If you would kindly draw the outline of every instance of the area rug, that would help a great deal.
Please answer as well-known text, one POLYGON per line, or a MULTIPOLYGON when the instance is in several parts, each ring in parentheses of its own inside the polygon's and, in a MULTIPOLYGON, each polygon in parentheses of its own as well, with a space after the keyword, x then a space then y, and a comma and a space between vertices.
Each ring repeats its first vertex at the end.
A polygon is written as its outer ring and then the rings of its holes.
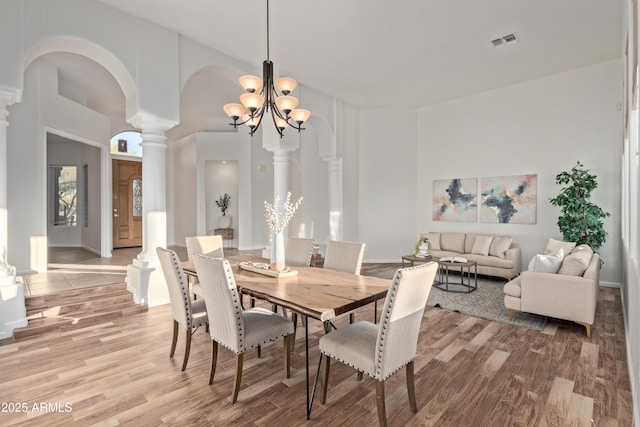
MULTIPOLYGON (((447 292, 433 287, 428 298, 427 305, 493 321, 501 322, 536 330, 542 330, 547 322, 547 317, 526 313, 514 313, 512 321, 508 317, 508 311, 504 304, 504 297, 503 288, 506 280, 481 276, 478 279, 478 289, 470 293, 461 293, 447 292)), ((395 273, 396 267, 370 273, 374 276, 387 279, 392 279, 395 273)), ((452 276, 451 281, 459 281, 459 276, 452 276)), ((452 285, 449 289, 456 289, 452 285)))

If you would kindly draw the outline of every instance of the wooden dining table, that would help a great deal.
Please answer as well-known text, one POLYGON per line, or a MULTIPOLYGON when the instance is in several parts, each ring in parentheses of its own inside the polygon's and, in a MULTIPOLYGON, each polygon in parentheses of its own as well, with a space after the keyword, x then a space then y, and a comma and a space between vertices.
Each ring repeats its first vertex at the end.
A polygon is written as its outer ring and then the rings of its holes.
MULTIPOLYGON (((265 263, 265 259, 248 255, 237 255, 226 258, 232 266, 237 287, 241 293, 257 299, 263 300, 295 312, 302 316, 305 329, 305 345, 307 400, 307 418, 309 420, 313 398, 310 394, 309 373, 309 349, 308 318, 316 319, 325 323, 325 330, 329 330, 327 326, 336 317, 372 303, 376 304, 378 300, 385 297, 390 283, 388 279, 382 279, 370 276, 364 276, 320 268, 299 266, 289 267, 298 274, 285 277, 274 277, 240 268, 240 262, 265 263)), ((192 276, 198 276, 192 261, 183 261, 182 266, 185 273, 192 276)), ((374 319, 376 319, 376 311, 374 307, 374 319)))

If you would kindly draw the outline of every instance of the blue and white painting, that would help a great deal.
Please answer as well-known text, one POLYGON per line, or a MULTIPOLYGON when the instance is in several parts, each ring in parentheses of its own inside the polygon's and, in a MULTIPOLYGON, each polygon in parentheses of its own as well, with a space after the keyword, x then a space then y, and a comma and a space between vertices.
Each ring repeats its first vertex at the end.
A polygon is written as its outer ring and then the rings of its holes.
POLYGON ((477 222, 477 178, 454 178, 456 179, 437 180, 433 180, 433 221, 439 221, 464 222, 477 222))
POLYGON ((537 175, 532 173, 527 175, 481 178, 481 197, 482 201, 480 213, 481 222, 486 223, 519 224, 535 224, 537 207, 537 175))

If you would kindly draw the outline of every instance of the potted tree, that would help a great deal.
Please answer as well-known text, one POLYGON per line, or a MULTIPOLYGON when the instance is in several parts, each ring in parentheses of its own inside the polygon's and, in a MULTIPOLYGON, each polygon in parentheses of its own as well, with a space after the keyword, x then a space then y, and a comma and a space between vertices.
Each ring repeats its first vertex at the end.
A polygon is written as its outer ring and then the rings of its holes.
POLYGON ((569 172, 565 171, 557 175, 555 180, 557 185, 566 185, 556 197, 550 199, 550 204, 562 208, 557 223, 565 241, 588 245, 595 251, 603 245, 606 240, 606 234, 602 220, 611 215, 590 201, 591 194, 598 186, 596 176, 592 174, 579 161, 569 172))
POLYGON ((220 210, 222 214, 218 221, 218 228, 229 228, 231 225, 231 216, 226 216, 226 212, 229 206, 230 196, 229 194, 225 192, 224 195, 219 197, 215 202, 217 206, 220 210))

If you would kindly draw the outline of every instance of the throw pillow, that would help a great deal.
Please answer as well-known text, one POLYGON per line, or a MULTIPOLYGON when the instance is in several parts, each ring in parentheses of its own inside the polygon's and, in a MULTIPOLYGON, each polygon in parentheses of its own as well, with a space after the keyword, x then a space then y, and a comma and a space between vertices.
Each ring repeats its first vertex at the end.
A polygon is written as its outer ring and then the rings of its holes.
POLYGON ((557 274, 576 276, 582 276, 588 267, 593 255, 592 249, 587 245, 578 245, 569 255, 565 257, 557 274))
POLYGON ((550 238, 548 242, 547 246, 543 254, 550 254, 555 252, 562 247, 564 254, 570 254, 573 249, 575 248, 576 244, 575 242, 568 242, 560 241, 550 238))
POLYGON ((477 236, 474 243, 473 247, 471 251, 472 254, 484 255, 484 256, 488 255, 491 243, 493 239, 493 236, 477 236))
POLYGON ((496 256, 502 258, 506 258, 506 250, 510 248, 512 241, 512 237, 502 236, 495 236, 492 240, 489 250, 489 255, 496 256))
POLYGON ((428 232, 430 233, 422 233, 421 236, 426 237, 427 237, 431 246, 431 250, 441 250, 440 247, 440 233, 432 232, 428 232))
POLYGON ((465 239, 466 233, 440 233, 440 244, 441 250, 448 251, 456 252, 462 254, 464 253, 465 239))
POLYGON ((530 262, 528 268, 529 271, 548 273, 556 274, 560 268, 564 257, 564 252, 562 248, 555 252, 551 254, 546 255, 542 254, 535 255, 530 262))

